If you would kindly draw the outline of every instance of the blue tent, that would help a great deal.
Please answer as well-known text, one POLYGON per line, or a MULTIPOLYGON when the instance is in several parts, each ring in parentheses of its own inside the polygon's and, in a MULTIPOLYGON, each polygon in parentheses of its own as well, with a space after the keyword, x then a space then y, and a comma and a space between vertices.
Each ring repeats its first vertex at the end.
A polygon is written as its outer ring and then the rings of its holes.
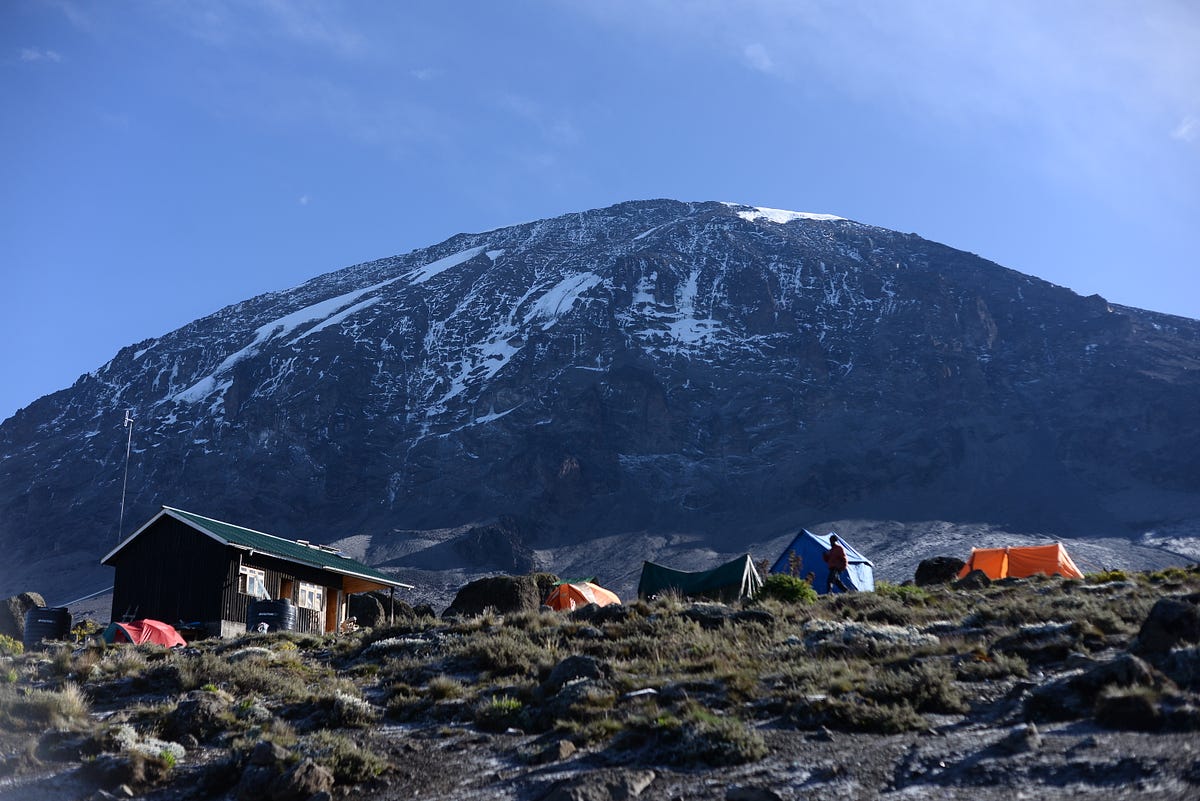
MULTIPOLYGON (((801 578, 811 572, 815 574, 813 585, 819 594, 823 592, 828 571, 822 557, 830 548, 829 535, 816 535, 806 530, 801 530, 772 566, 770 572, 789 574, 791 570, 791 559, 793 552, 800 561, 798 571, 801 578)), ((839 535, 839 541, 847 554, 848 568, 841 574, 843 582, 851 589, 857 591, 874 591, 873 563, 855 549, 839 535)), ((834 587, 833 592, 841 592, 834 587)))

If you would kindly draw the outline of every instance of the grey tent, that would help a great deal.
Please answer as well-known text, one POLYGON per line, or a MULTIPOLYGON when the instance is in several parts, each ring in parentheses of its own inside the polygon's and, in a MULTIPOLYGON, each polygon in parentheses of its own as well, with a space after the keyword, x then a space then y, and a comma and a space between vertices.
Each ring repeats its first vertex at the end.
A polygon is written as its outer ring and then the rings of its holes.
POLYGON ((691 572, 678 570, 645 561, 638 588, 638 597, 647 598, 666 592, 673 591, 687 597, 700 597, 725 602, 751 597, 762 587, 762 581, 748 553, 729 562, 706 571, 691 572))

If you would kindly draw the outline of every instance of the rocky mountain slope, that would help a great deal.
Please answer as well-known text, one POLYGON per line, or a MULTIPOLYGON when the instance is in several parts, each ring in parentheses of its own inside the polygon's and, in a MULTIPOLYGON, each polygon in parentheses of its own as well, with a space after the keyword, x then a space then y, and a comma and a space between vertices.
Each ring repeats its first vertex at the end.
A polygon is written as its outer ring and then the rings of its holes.
POLYGON ((573 552, 589 574, 608 569, 587 559, 587 543, 609 543, 635 567, 654 541, 675 555, 745 551, 826 521, 861 520, 878 543, 918 541, 934 527, 1142 542, 1188 551, 1200 527, 1200 323, 1089 298, 919 237, 833 217, 724 204, 642 201, 450 239, 434 247, 325 274, 293 289, 248 299, 164 336, 124 348, 111 362, 0 423, 0 544, 10 556, 0 574, 0 595, 33 588, 61 601, 105 586, 111 575, 96 562, 117 540, 125 451, 124 410, 135 416, 125 535, 165 503, 284 536, 339 543, 397 571, 520 571, 573 552))

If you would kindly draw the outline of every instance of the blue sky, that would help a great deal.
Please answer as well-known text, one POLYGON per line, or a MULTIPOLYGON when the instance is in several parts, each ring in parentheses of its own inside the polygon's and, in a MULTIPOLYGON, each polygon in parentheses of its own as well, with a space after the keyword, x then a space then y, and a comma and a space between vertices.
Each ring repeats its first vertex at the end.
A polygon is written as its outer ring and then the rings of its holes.
POLYGON ((1200 318, 1200 277, 1194 244, 1200 227, 1200 4, 1187 0, 577 0, 418 2, 307 2, 303 0, 131 0, 109 3, 62 0, 6 0, 0 7, 0 178, 0 263, 5 313, 0 316, 0 419, 107 362, 122 346, 165 333, 222 307, 344 266, 433 244, 450 236, 641 198, 726 201, 833 214, 924 236, 1112 302, 1200 318))

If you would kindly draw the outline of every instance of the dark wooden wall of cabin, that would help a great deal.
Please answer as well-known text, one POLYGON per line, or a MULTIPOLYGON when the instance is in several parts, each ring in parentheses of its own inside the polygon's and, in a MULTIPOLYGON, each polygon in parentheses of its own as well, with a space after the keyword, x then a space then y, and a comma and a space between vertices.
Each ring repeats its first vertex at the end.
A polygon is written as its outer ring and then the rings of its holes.
POLYGON ((127 617, 157 619, 171 624, 214 621, 220 619, 222 594, 229 579, 231 562, 235 594, 238 553, 172 518, 164 516, 125 547, 112 561, 116 569, 111 619, 119 621, 127 617))
MULTIPOLYGON (((116 569, 112 613, 112 620, 147 617, 170 623, 216 623, 223 620, 246 624, 250 604, 255 599, 239 591, 239 575, 242 564, 263 570, 267 589, 273 599, 279 599, 284 580, 293 582, 288 599, 295 602, 298 585, 301 581, 325 587, 325 605, 338 603, 342 575, 263 554, 223 545, 174 518, 164 516, 125 547, 112 561, 116 569)), ((297 624, 301 631, 315 633, 324 632, 325 616, 322 612, 297 608, 297 624)))

